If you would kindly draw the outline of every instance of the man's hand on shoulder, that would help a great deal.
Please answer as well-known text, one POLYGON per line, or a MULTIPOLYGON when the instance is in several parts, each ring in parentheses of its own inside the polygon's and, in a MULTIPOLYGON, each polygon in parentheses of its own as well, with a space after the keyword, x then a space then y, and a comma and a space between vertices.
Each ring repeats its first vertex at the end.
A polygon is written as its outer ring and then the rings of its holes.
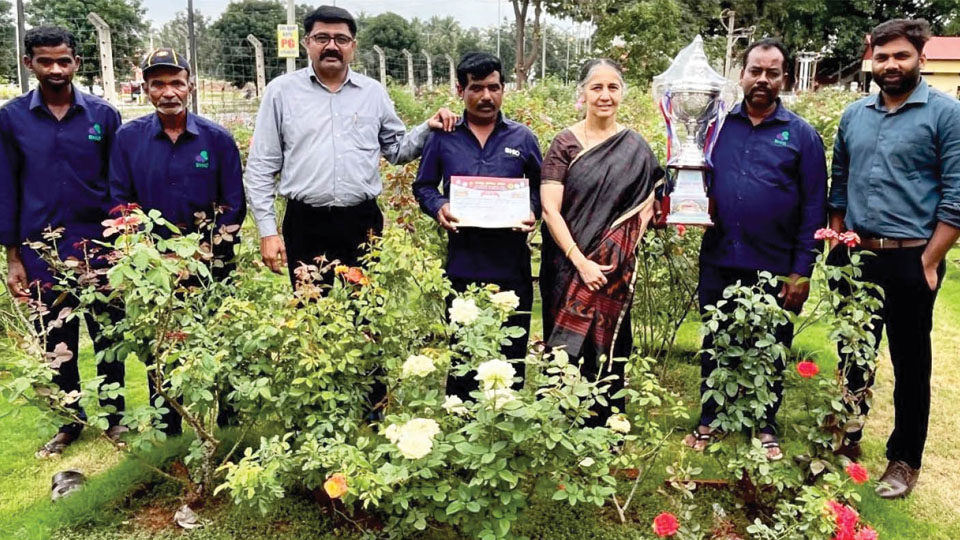
POLYGON ((445 107, 441 107, 427 122, 429 127, 434 130, 442 130, 446 132, 452 132, 456 124, 459 120, 459 115, 457 115, 445 107))

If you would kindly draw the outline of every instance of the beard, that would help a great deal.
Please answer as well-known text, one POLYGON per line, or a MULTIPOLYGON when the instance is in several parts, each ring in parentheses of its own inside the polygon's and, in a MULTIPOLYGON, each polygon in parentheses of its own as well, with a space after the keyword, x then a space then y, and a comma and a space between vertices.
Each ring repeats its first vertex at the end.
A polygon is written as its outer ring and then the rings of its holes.
POLYGON ((892 71, 874 72, 873 74, 876 81, 884 93, 893 96, 899 96, 911 92, 917 85, 921 75, 920 66, 918 62, 916 66, 908 71, 892 71))

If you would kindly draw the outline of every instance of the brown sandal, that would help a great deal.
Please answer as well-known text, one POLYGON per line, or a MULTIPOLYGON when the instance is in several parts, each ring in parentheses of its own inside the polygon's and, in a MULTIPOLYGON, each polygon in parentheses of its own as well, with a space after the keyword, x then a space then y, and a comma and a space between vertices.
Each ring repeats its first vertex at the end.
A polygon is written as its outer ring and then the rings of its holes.
POLYGON ((78 438, 66 432, 58 432, 53 438, 38 449, 35 454, 36 459, 44 459, 57 458, 61 456, 66 447, 73 443, 78 438))

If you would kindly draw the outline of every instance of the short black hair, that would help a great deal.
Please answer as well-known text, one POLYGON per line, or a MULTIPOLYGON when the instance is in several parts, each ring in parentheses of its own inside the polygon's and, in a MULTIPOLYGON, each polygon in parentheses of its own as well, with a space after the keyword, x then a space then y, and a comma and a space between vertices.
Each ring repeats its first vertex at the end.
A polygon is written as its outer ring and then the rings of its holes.
POLYGON ((748 45, 741 58, 741 66, 745 69, 747 65, 749 55, 754 49, 759 48, 764 50, 772 48, 776 48, 782 54, 783 60, 783 71, 785 75, 789 71, 789 54, 785 44, 777 38, 763 38, 748 45))
POLYGON ((32 57, 34 53, 34 48, 39 47, 54 47, 62 45, 66 45, 71 51, 74 56, 76 56, 77 46, 75 36, 70 32, 62 27, 50 26, 41 26, 28 30, 24 35, 24 48, 26 55, 32 57))
POLYGON ((870 35, 870 40, 871 46, 880 46, 899 38, 904 38, 912 44, 918 53, 922 53, 926 42, 931 38, 930 25, 925 19, 893 19, 882 23, 874 27, 870 35))
POLYGON ((456 68, 457 78, 459 84, 461 88, 465 88, 468 83, 469 75, 473 75, 474 79, 481 79, 485 78, 494 72, 499 74, 501 85, 504 81, 502 63, 500 59, 494 55, 484 52, 468 52, 462 56, 456 68))
POLYGON ((351 33, 352 37, 356 37, 357 31, 357 24, 353 16, 345 9, 335 6, 323 5, 308 13, 304 18, 303 23, 305 35, 309 35, 313 27, 316 22, 333 23, 346 23, 351 33))

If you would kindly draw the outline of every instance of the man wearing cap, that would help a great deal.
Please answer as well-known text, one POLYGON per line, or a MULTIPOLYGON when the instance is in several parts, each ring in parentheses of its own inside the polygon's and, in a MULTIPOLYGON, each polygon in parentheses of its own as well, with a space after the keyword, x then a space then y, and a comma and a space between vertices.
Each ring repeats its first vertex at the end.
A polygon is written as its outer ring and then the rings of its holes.
MULTIPOLYGON (((85 240, 102 238, 102 221, 108 217, 107 172, 110 146, 121 121, 118 112, 104 100, 82 92, 71 83, 79 62, 74 35, 57 27, 37 27, 24 35, 25 55, 22 60, 40 82, 38 88, 12 100, 0 110, 0 241, 7 249, 7 284, 14 298, 40 300, 50 312, 42 319, 49 351, 66 346, 69 356, 57 369, 52 382, 66 393, 81 391, 78 365, 80 317, 61 319, 61 314, 79 305, 74 294, 58 299, 63 292, 52 287, 59 280, 36 252, 24 244, 43 240, 44 229, 62 228, 61 236, 55 241, 60 258, 84 258, 83 247, 95 248, 85 240)), ((102 338, 96 314, 117 315, 98 302, 85 317, 96 352, 103 355, 97 369, 105 384, 123 383, 123 364, 113 360, 110 341, 102 338)), ((83 426, 80 422, 63 426, 55 437, 37 451, 37 458, 59 456, 79 435, 83 426)), ((101 407, 108 411, 108 437, 117 438, 125 429, 119 423, 124 401, 122 396, 101 400, 101 407)), ((75 400, 71 406, 80 420, 88 420, 84 411, 75 400)), ((105 263, 95 256, 94 264, 105 263)))
POLYGON ((374 80, 348 68, 356 50, 356 22, 348 11, 334 6, 321 6, 304 17, 305 44, 311 63, 308 67, 272 80, 267 87, 257 116, 256 129, 244 179, 251 207, 260 235, 263 261, 272 271, 280 273, 284 263, 294 284, 294 271, 301 263, 312 264, 317 256, 355 266, 370 234, 382 232, 383 218, 375 199, 383 189, 378 169, 381 155, 394 164, 409 162, 419 155, 430 128, 451 131, 458 117, 445 108, 407 135, 385 89, 374 80), (274 204, 277 193, 288 200, 281 237, 278 232, 274 204), (273 179, 279 172, 279 184, 273 179))
MULTIPOLYGON (((218 124, 188 112, 188 101, 193 88, 187 59, 173 50, 162 48, 149 54, 141 65, 144 79, 143 90, 156 109, 156 113, 133 120, 118 130, 110 162, 110 197, 113 205, 137 203, 146 211, 158 209, 165 219, 175 225, 184 233, 199 231, 207 239, 210 233, 197 224, 196 214, 202 213, 213 223, 214 233, 222 239, 234 238, 230 241, 215 242, 211 249, 218 262, 212 270, 214 277, 224 279, 232 268, 233 247, 239 240, 238 230, 245 216, 245 205, 240 154, 231 134, 218 124)), ((169 411, 163 419, 168 436, 181 433, 180 416, 168 406, 169 411)), ((166 229, 155 229, 159 234, 170 234, 166 229)), ((154 395, 153 378, 147 377, 154 395)))

